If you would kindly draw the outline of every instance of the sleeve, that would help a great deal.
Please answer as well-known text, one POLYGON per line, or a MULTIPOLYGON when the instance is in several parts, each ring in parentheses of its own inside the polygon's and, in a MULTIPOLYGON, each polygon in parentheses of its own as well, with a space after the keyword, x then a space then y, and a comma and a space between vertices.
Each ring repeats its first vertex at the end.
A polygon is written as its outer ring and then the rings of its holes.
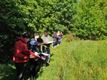
POLYGON ((30 51, 29 51, 26 43, 24 46, 23 44, 22 53, 23 54, 29 56, 30 55, 30 51))

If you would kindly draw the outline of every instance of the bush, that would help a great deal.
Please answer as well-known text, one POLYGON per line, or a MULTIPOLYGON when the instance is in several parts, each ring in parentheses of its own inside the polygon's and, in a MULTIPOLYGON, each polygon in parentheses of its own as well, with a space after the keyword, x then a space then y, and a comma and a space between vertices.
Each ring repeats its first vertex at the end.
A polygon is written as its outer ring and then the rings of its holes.
POLYGON ((103 9, 105 9, 106 6, 103 5, 107 4, 107 1, 105 0, 104 1, 100 0, 82 0, 80 1, 78 2, 80 3, 75 4, 75 14, 73 16, 73 21, 72 32, 73 32, 79 37, 83 39, 94 39, 92 40, 99 39, 103 39, 103 36, 107 36, 107 25, 106 23, 107 19, 105 18, 106 14, 105 16, 103 9))
POLYGON ((70 41, 74 40, 74 34, 72 33, 70 33, 66 35, 66 41, 68 42, 72 42, 70 41))

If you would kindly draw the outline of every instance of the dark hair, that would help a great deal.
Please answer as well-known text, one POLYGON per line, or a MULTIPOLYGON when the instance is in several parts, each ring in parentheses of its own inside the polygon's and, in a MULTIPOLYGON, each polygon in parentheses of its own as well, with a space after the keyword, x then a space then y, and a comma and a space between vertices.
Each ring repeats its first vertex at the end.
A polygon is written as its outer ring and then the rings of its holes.
POLYGON ((43 39, 39 37, 38 39, 37 37, 37 42, 39 43, 43 43, 43 39))
POLYGON ((43 31, 45 32, 49 32, 49 30, 47 29, 45 30, 43 31))

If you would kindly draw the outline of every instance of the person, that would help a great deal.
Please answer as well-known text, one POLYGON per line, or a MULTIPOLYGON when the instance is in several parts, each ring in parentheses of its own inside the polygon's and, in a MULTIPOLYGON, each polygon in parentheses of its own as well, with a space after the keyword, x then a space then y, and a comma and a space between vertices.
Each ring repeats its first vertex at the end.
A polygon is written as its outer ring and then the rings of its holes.
POLYGON ((48 31, 44 31, 44 33, 41 38, 43 39, 44 43, 48 44, 48 43, 53 41, 51 36, 49 35, 48 31))
POLYGON ((57 32, 54 32, 52 36, 53 40, 53 46, 54 48, 57 44, 58 43, 57 32))
POLYGON ((63 33, 59 31, 57 33, 57 42, 58 40, 57 44, 61 44, 63 35, 63 33))
POLYGON ((28 37, 27 33, 23 33, 22 36, 18 37, 14 45, 14 50, 13 61, 15 64, 17 76, 16 74, 17 77, 16 80, 22 80, 24 74, 24 70, 25 72, 27 65, 28 60, 29 62, 29 57, 32 58, 36 58, 40 56, 34 54, 32 51, 28 50, 27 43, 27 37, 28 37))
MULTIPOLYGON (((40 58, 36 60, 34 59, 30 59, 30 61, 31 69, 30 67, 32 79, 34 79, 36 75, 37 75, 41 68, 43 64, 42 65, 43 61, 46 61, 47 62, 47 58, 50 56, 46 56, 44 60, 43 55, 44 52, 44 55, 47 50, 45 49, 47 48, 43 43, 43 41, 41 37, 37 38, 37 44, 34 46, 35 48, 34 52, 35 50, 37 53, 40 57, 40 58), (42 62, 40 61, 43 60, 42 62)), ((47 63, 46 64, 47 67, 47 63)))
MULTIPOLYGON (((36 34, 35 32, 33 37, 29 42, 29 49, 33 52, 35 53, 36 51, 39 56, 39 53, 37 51, 37 47, 38 43, 37 40, 39 37, 39 35, 36 31, 36 34)), ((31 58, 29 61, 30 65, 30 78, 31 76, 33 80, 34 79, 36 75, 38 72, 39 71, 35 71, 36 69, 37 64, 38 65, 36 61, 35 62, 35 58, 31 58)))
POLYGON ((36 46, 38 43, 37 42, 37 38, 39 38, 39 34, 38 33, 34 33, 34 37, 31 39, 29 43, 30 45, 29 44, 30 50, 32 50, 34 53, 36 50, 36 46))
POLYGON ((48 31, 44 31, 44 33, 41 38, 43 39, 44 45, 48 46, 47 47, 47 53, 49 54, 47 62, 47 65, 49 65, 50 59, 50 44, 53 43, 52 37, 49 35, 48 31))

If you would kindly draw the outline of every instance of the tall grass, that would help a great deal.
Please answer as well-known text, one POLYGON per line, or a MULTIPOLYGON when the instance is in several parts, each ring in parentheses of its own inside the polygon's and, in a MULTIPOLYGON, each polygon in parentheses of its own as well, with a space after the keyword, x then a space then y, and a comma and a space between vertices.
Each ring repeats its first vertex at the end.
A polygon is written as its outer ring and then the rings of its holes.
MULTIPOLYGON (((107 80, 107 41, 86 41, 82 40, 82 41, 77 40, 79 41, 65 42, 65 41, 60 45, 54 48, 51 48, 51 55, 52 53, 51 59, 50 66, 46 67, 43 67, 41 72, 38 78, 34 80, 107 80)), ((15 73, 14 71, 15 69, 10 65, 0 65, 0 80, 14 80, 15 73)))
POLYGON ((69 43, 65 42, 61 45, 55 48, 52 48, 52 52, 53 56, 51 58, 50 66, 45 68, 44 69, 43 73, 39 76, 37 80, 107 80, 107 42, 105 41, 74 41, 69 43))

